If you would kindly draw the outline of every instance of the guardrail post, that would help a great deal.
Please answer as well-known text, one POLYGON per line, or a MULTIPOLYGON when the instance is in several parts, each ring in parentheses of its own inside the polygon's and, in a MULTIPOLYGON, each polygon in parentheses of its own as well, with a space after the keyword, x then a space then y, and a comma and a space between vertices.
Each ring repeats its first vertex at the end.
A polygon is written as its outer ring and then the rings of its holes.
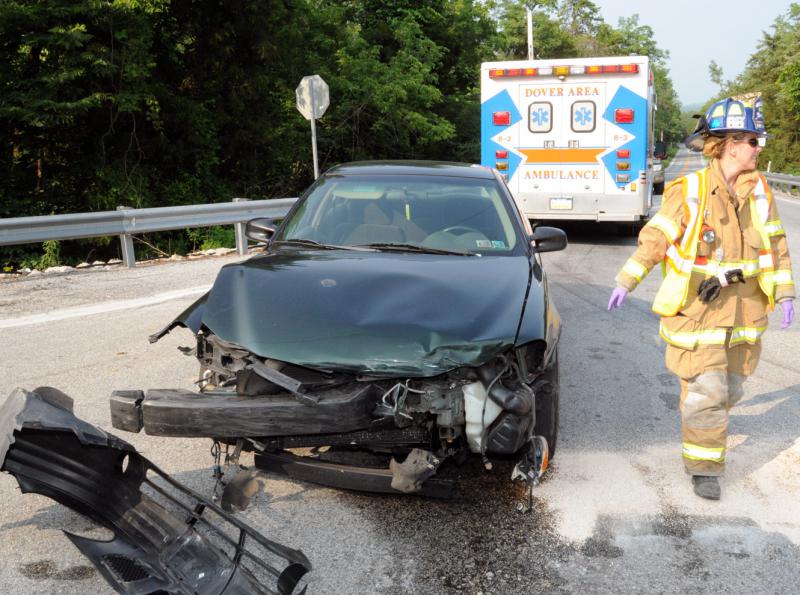
MULTIPOLYGON (((245 234, 245 230, 246 222, 241 222, 241 221, 234 224, 235 230, 236 252, 241 256, 247 256, 248 246, 247 238, 245 234)), ((233 198, 233 202, 243 202, 248 201, 251 199, 243 198, 233 198)))
MULTIPOLYGON (((135 253, 131 234, 124 233, 119 236, 121 243, 122 255, 122 259, 126 267, 131 268, 135 267, 135 253)), ((115 210, 122 211, 126 210, 130 207, 124 206, 118 206, 115 210)))

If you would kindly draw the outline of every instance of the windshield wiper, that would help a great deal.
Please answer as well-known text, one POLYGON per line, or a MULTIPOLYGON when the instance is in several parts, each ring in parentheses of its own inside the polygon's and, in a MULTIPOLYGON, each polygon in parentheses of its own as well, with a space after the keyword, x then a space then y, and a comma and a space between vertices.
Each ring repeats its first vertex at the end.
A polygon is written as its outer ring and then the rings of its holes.
POLYGON ((371 248, 379 250, 411 252, 434 254, 441 254, 467 256, 476 256, 476 253, 450 250, 428 247, 413 244, 401 243, 370 243, 368 244, 358 245, 361 247, 371 248))
POLYGON ((365 248, 357 246, 339 245, 324 244, 310 239, 302 238, 289 238, 287 239, 277 240, 272 244, 284 244, 307 247, 323 250, 342 250, 365 251, 372 250, 369 248, 365 248))
POLYGON ((346 247, 323 244, 310 239, 298 238, 287 238, 289 239, 276 240, 273 244, 286 244, 310 247, 327 250, 341 249, 346 247))

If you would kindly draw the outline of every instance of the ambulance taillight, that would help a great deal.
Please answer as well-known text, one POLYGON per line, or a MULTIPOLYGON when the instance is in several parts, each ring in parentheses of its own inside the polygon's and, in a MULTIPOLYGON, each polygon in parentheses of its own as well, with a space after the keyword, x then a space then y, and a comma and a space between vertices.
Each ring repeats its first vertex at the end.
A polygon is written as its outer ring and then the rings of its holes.
POLYGON ((511 117, 510 111, 502 111, 500 112, 493 112, 493 124, 496 126, 509 126, 511 117))
POLYGON ((627 123, 625 124, 633 123, 634 119, 634 110, 630 108, 621 108, 614 111, 614 119, 615 123, 627 123))

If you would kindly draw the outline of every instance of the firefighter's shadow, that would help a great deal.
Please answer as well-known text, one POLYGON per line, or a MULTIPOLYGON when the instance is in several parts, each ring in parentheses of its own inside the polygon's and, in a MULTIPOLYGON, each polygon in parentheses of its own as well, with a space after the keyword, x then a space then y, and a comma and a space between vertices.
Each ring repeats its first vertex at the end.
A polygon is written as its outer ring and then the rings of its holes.
MULTIPOLYGON (((786 461, 786 465, 793 466, 800 452, 800 435, 795 422, 800 416, 800 385, 793 385, 770 392, 753 394, 745 383, 745 398, 730 410, 727 464, 726 474, 733 479, 749 477, 767 468, 772 463, 788 456, 791 460, 786 461)), ((777 468, 773 472, 781 473, 777 468)))

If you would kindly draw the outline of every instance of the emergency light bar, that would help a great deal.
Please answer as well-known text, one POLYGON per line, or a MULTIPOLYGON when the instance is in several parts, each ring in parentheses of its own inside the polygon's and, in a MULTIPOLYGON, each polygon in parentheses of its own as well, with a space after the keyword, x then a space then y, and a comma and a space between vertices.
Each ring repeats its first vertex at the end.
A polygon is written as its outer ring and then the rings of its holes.
POLYGON ((568 65, 551 67, 527 68, 495 69, 489 69, 489 77, 493 79, 502 78, 548 76, 557 76, 578 75, 583 74, 592 75, 614 73, 635 74, 639 72, 639 64, 610 64, 608 65, 572 66, 568 65))

